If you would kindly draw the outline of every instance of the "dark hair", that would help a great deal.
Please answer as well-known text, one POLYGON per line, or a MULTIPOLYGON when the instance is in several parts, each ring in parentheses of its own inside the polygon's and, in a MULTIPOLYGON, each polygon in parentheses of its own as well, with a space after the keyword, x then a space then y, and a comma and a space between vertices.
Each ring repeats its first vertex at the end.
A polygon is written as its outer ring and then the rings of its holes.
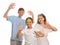
POLYGON ((24 8, 20 8, 19 7, 18 12, 21 11, 25 11, 24 8))
POLYGON ((33 24, 33 19, 30 17, 26 18, 26 23, 28 19, 30 19, 32 22, 33 24))
MULTIPOLYGON (((46 16, 44 14, 40 14, 37 16, 42 16, 44 19, 44 23, 46 23, 46 16)), ((39 19, 38 19, 37 23, 40 24, 39 19)))

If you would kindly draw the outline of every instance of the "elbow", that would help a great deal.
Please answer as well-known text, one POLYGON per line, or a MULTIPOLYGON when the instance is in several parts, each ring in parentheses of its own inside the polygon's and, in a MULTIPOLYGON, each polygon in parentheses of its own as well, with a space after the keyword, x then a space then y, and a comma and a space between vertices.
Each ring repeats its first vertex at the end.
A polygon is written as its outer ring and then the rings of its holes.
POLYGON ((4 18, 6 17, 4 16, 3 16, 4 18))
POLYGON ((55 31, 57 31, 57 28, 55 28, 55 31))
POLYGON ((5 18, 7 18, 7 16, 2 16, 5 18))

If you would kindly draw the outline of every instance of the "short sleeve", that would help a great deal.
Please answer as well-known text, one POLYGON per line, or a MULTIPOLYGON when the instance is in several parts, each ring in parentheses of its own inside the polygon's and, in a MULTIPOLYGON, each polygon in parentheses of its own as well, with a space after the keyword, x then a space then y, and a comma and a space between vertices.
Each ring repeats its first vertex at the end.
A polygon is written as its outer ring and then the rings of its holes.
POLYGON ((15 22, 14 21, 16 17, 17 16, 8 16, 7 20, 11 22, 15 22))

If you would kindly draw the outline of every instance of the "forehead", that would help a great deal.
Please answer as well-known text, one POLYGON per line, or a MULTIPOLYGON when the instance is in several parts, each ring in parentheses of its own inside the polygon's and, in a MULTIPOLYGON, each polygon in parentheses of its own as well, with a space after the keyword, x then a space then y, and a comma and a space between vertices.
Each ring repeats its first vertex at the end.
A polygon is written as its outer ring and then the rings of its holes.
POLYGON ((43 18, 43 16, 38 16, 38 18, 43 18))
POLYGON ((18 12, 26 12, 22 10, 21 10, 18 12))
POLYGON ((31 19, 27 19, 27 22, 31 22, 32 20, 31 19))

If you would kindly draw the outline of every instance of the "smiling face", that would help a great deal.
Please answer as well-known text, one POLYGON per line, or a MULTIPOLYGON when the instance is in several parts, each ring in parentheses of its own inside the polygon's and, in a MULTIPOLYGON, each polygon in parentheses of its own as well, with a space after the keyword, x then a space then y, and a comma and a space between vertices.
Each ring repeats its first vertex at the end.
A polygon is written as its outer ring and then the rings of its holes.
POLYGON ((38 21, 41 23, 44 23, 44 19, 43 16, 38 16, 38 20, 39 19, 38 21))
POLYGON ((27 27, 30 28, 31 28, 33 23, 32 18, 27 18, 26 21, 27 27))
POLYGON ((39 14, 41 15, 38 15, 38 22, 39 24, 44 23, 46 22, 46 18, 43 14, 39 14))
POLYGON ((24 11, 22 10, 18 12, 20 18, 21 17, 24 15, 24 11))
POLYGON ((19 8, 18 11, 19 17, 22 17, 23 16, 25 12, 23 8, 19 8))

